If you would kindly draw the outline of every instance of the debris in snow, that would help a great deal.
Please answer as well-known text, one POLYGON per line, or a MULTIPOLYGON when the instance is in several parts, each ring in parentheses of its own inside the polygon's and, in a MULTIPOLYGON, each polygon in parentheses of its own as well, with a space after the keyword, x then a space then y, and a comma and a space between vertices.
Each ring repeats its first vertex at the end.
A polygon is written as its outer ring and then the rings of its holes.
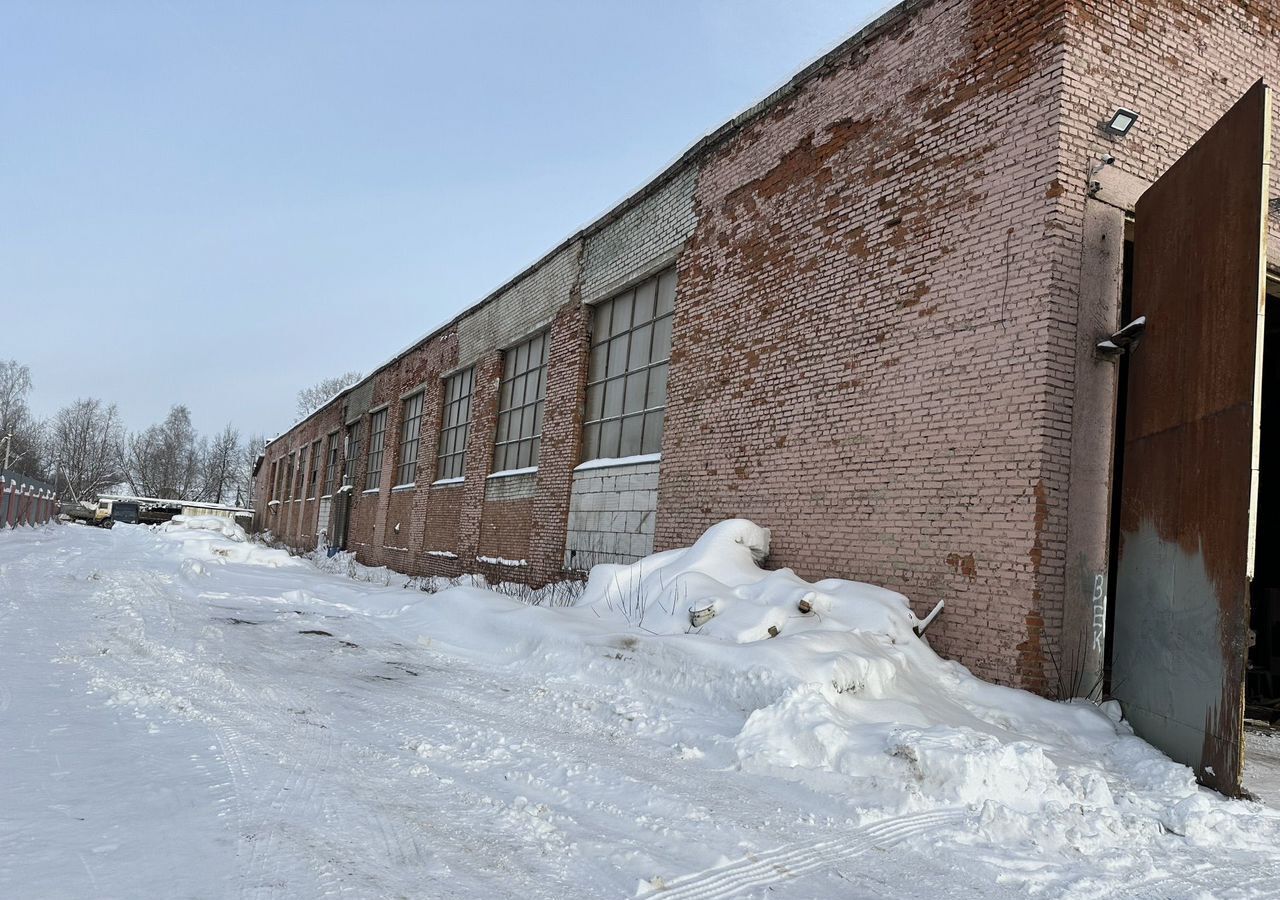
POLYGON ((943 610, 945 606, 945 601, 939 600, 932 610, 915 626, 913 630, 918 636, 923 635, 925 631, 932 622, 943 610))

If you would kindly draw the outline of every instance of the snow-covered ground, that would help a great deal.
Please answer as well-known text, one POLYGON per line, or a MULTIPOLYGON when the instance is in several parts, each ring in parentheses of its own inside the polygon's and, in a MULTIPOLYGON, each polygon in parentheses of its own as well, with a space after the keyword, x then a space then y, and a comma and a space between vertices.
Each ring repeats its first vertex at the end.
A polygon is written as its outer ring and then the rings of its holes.
POLYGON ((0 897, 617 897, 656 892, 655 897, 1221 897, 1280 897, 1280 811, 1260 804, 1223 801, 1091 705, 1057 704, 979 682, 957 665, 940 660, 910 632, 914 620, 898 594, 845 582, 807 583, 753 566, 767 537, 748 523, 724 523, 691 551, 660 554, 633 568, 598 568, 584 596, 572 608, 544 608, 469 586, 433 593, 356 580, 194 522, 168 529, 54 527, 0 532, 0 897), (710 618, 688 635, 691 607, 710 618))

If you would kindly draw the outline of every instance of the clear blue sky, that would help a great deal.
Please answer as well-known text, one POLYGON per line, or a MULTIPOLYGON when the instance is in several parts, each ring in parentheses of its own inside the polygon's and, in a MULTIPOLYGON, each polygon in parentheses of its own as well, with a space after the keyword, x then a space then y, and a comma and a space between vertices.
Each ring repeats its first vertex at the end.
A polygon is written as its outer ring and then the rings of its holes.
POLYGON ((295 390, 348 368, 368 371, 396 350, 488 292, 648 179, 696 139, 755 101, 887 6, 887 0, 648 0, 644 2, 73 2, 0 0, 0 358, 14 357, 32 367, 35 411, 42 416, 80 395, 118 401, 130 429, 160 419, 172 402, 186 402, 204 432, 233 420, 244 432, 276 433, 293 421, 295 390))

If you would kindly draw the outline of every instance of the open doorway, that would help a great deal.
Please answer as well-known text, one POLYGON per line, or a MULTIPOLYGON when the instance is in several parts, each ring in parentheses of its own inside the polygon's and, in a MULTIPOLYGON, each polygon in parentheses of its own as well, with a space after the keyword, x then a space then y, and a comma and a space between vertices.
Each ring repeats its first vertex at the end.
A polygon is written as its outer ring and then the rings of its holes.
POLYGON ((1246 718, 1272 725, 1280 724, 1280 556, 1273 551, 1280 543, 1280 421, 1280 332, 1280 281, 1268 278, 1267 304, 1273 313, 1265 319, 1259 466, 1259 485, 1255 539, 1257 551, 1250 601, 1250 624, 1252 643, 1249 652, 1246 685, 1246 718))
MULTIPOLYGON (((1111 491, 1109 518, 1107 583, 1110 597, 1105 610, 1103 692, 1106 697, 1113 693, 1112 677, 1116 604, 1115 597, 1120 538, 1120 516, 1127 408, 1127 380, 1130 358, 1126 353, 1118 361, 1113 437, 1111 491)), ((1126 222, 1121 278, 1120 324, 1132 322, 1132 282, 1134 249, 1132 220, 1126 222)))

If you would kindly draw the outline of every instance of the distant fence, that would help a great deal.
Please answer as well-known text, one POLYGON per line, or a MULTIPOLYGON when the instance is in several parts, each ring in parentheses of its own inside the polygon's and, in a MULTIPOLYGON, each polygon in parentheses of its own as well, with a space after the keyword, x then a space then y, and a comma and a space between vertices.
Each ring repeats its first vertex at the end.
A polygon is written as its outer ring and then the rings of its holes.
POLYGON ((55 492, 48 484, 11 472, 1 472, 0 477, 0 527, 15 527, 19 525, 40 525, 52 519, 58 514, 58 505, 55 492))

